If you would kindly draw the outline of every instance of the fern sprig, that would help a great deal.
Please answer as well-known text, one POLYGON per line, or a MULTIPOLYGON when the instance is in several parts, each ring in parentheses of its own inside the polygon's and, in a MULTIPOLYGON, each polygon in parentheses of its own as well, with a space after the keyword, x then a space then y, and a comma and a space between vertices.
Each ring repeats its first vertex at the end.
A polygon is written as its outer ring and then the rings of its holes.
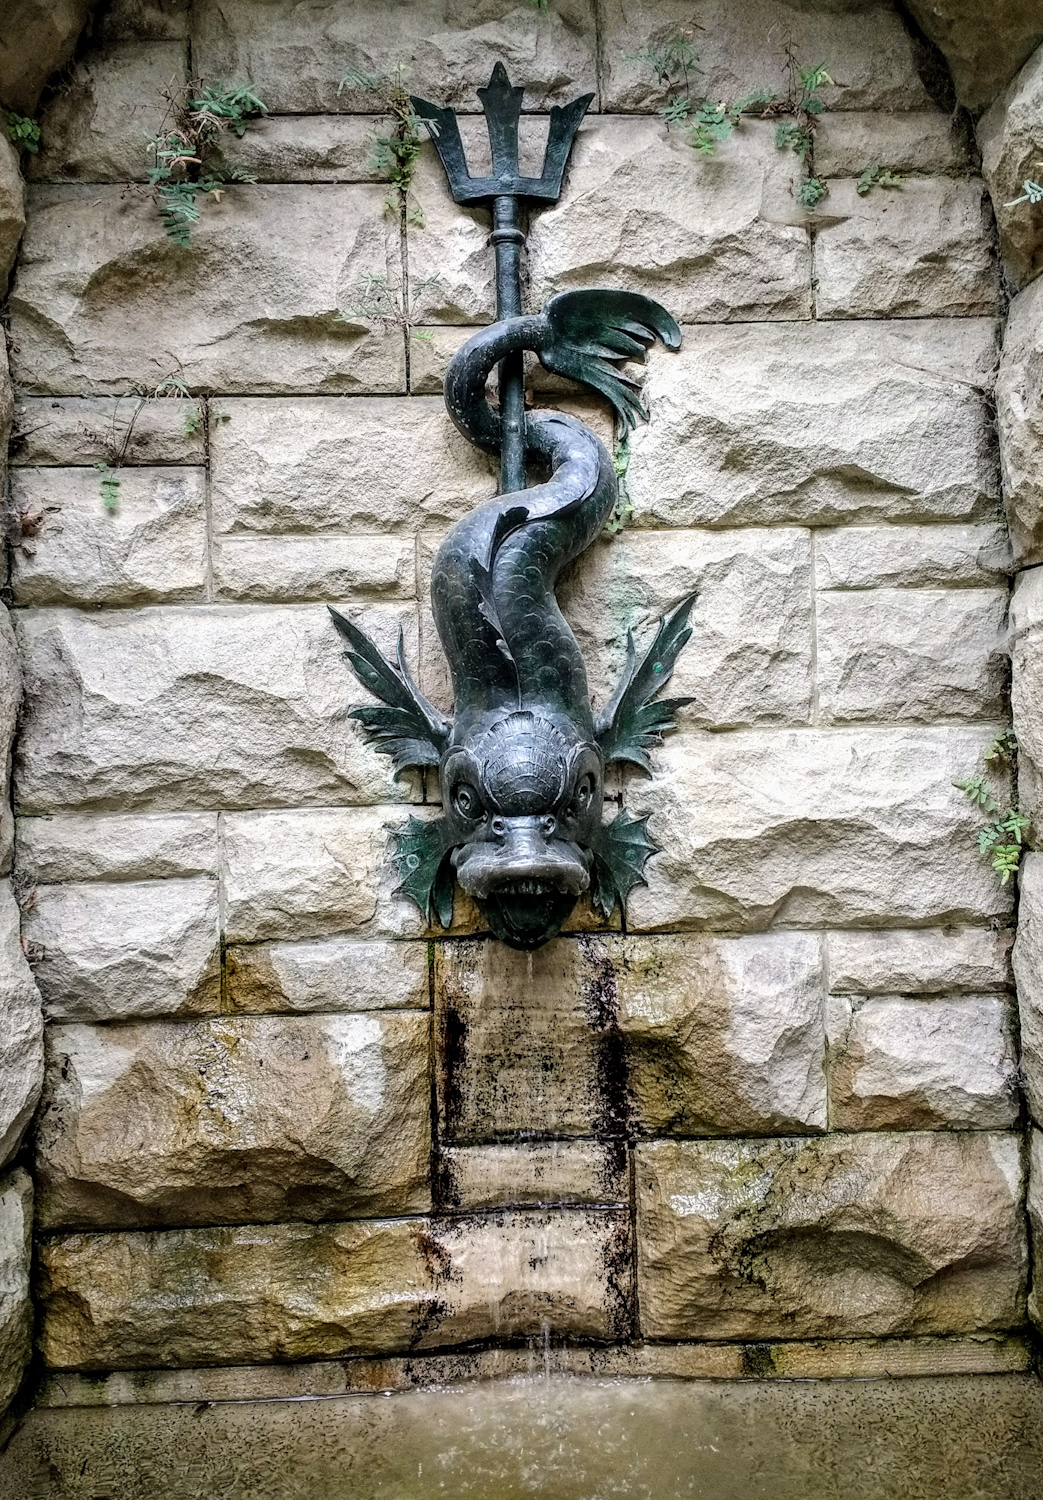
POLYGON ((864 170, 856 182, 856 191, 858 195, 864 197, 875 187, 890 189, 901 188, 905 180, 903 176, 878 164, 874 164, 864 170))
POLYGON ((826 109, 818 91, 835 83, 824 63, 800 68, 791 49, 787 49, 786 66, 789 73, 789 87, 785 96, 759 89, 735 100, 693 99, 689 73, 698 67, 698 54, 687 35, 680 32, 660 43, 650 43, 641 51, 624 54, 624 59, 650 68, 660 87, 677 89, 658 111, 669 126, 684 126, 686 140, 700 156, 709 157, 729 138, 746 114, 766 117, 788 116, 776 128, 776 147, 793 150, 804 171, 795 193, 802 207, 813 209, 827 193, 826 183, 813 173, 813 145, 816 119, 826 109))
MULTIPOLYGON (((1031 838, 1031 820, 1012 802, 1004 810, 996 800, 985 776, 978 774, 952 783, 991 821, 977 833, 978 852, 988 858, 991 866, 1004 886, 1017 876, 1022 858, 1031 838)), ((995 738, 984 754, 985 764, 1008 770, 1016 786, 1017 767, 1017 740, 1012 731, 1006 731, 995 738)))
POLYGON ((199 81, 166 93, 168 108, 161 132, 147 141, 152 163, 147 170, 165 233, 177 246, 189 247, 193 228, 200 218, 200 200, 210 194, 218 201, 223 183, 253 183, 256 179, 245 167, 225 166, 215 159, 215 150, 221 135, 229 130, 241 138, 251 119, 268 111, 249 83, 226 88, 222 83, 206 85, 199 81))

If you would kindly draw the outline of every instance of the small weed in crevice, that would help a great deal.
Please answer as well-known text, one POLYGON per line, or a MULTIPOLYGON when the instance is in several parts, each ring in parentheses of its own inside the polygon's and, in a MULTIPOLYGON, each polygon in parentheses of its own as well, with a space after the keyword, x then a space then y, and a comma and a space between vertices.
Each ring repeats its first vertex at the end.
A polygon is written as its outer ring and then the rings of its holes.
MULTIPOLYGON (((699 54, 694 45, 694 31, 703 29, 696 24, 687 29, 674 33, 658 43, 650 42, 640 51, 623 54, 623 60, 649 68, 654 74, 659 87, 678 90, 674 97, 691 100, 691 75, 700 71, 699 54)), ((675 100, 671 97, 659 112, 666 115, 675 100)))
POLYGON ((356 68, 349 68, 340 80, 338 94, 347 89, 374 96, 374 102, 391 117, 391 128, 387 134, 377 136, 373 142, 370 165, 393 189, 386 202, 386 211, 396 215, 402 213, 410 224, 423 228, 424 220, 422 211, 410 194, 417 161, 426 137, 421 127, 431 130, 431 125, 416 115, 404 83, 405 69, 399 64, 390 74, 370 74, 356 68))
POLYGON ((857 180, 856 185, 856 191, 859 196, 864 197, 874 188, 894 189, 903 187, 905 177, 877 163, 864 170, 857 180))
POLYGON ((120 479, 118 471, 113 469, 104 461, 97 461, 94 466, 99 472, 101 499, 106 512, 111 515, 117 514, 119 507, 119 495, 120 479))
POLYGON ((394 328, 405 330, 414 342, 432 342, 434 331, 417 328, 420 300, 425 292, 442 286, 438 277, 411 278, 408 295, 401 286, 392 284, 386 276, 366 272, 354 286, 352 299, 338 313, 337 322, 379 327, 385 333, 394 328))
POLYGON ((1018 746, 1014 733, 1009 731, 998 736, 984 753, 987 768, 1008 773, 1015 791, 1015 799, 1004 808, 996 800, 988 783, 988 771, 953 783, 990 820, 978 835, 978 851, 986 857, 1004 885, 1017 876, 1023 855, 1031 845, 1031 820, 1019 810, 1016 799, 1018 746))
POLYGON ((247 83, 226 88, 220 83, 209 85, 197 80, 164 92, 169 105, 159 133, 147 141, 151 162, 147 177, 153 188, 165 232, 174 243, 184 247, 190 246, 192 229, 199 218, 201 198, 211 194, 219 202, 222 187, 230 183, 252 183, 256 179, 244 168, 224 166, 216 160, 217 143, 224 132, 244 135, 250 120, 266 113, 268 108, 247 83))
MULTIPOLYGON (((141 413, 150 401, 171 397, 189 398, 191 394, 187 385, 179 376, 172 373, 165 377, 152 388, 137 386, 128 393, 116 398, 106 431, 101 433, 82 424, 80 429, 89 440, 100 444, 105 458, 95 462, 94 467, 99 473, 101 499, 106 513, 118 514, 119 500, 120 472, 125 465, 131 439, 141 413), (121 429, 120 422, 122 402, 129 399, 135 402, 121 429)), ((188 412, 185 419, 185 435, 193 435, 189 423, 194 414, 188 412)), ((197 409, 195 419, 201 423, 201 417, 197 409)))
POLYGON ((11 111, 7 116, 5 129, 9 140, 18 148, 34 154, 38 152, 41 140, 41 129, 38 123, 31 118, 11 111))
POLYGON ((803 171, 794 196, 804 208, 814 208, 828 192, 825 183, 814 174, 813 152, 816 123, 825 108, 819 90, 834 83, 824 63, 802 68, 791 48, 787 47, 784 67, 789 79, 785 95, 757 89, 735 100, 715 100, 694 95, 692 79, 699 70, 699 55, 694 44, 694 29, 676 33, 636 53, 624 54, 625 59, 651 69, 659 86, 671 92, 659 112, 669 125, 682 128, 690 145, 702 156, 712 156, 722 142, 728 139, 745 117, 778 119, 775 138, 776 147, 793 151, 803 171))

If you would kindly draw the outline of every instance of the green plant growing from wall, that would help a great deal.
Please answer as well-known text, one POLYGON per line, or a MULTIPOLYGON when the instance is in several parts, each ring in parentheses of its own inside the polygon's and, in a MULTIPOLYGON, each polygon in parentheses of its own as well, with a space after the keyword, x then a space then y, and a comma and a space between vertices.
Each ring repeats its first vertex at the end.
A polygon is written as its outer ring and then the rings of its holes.
POLYGON ((39 124, 31 118, 14 112, 8 114, 5 127, 8 138, 15 146, 31 153, 38 152, 41 139, 41 130, 39 124))
MULTIPOLYGON (((687 31, 674 33, 661 42, 648 44, 640 51, 623 54, 624 60, 649 68, 654 74, 659 87, 679 91, 679 97, 690 101, 691 74, 699 71, 699 54, 695 47, 692 32, 699 27, 694 27, 687 31)), ((671 98, 660 112, 666 114, 672 103, 671 98)))
POLYGON ((375 326, 386 332, 394 328, 403 329, 413 342, 431 343, 434 331, 418 328, 421 301, 425 293, 442 288, 438 277, 411 278, 408 291, 397 285, 393 285, 386 276, 367 272, 355 283, 351 299, 338 313, 337 322, 375 326))
POLYGON ((879 164, 874 164, 864 170, 857 180, 856 185, 856 191, 858 195, 864 197, 875 187, 887 189, 901 188, 905 180, 903 176, 879 164))
POLYGON ((347 89, 374 96, 374 100, 391 118, 391 128, 386 134, 378 135, 373 142, 370 165, 394 190, 385 203, 386 211, 395 215, 402 214, 409 223, 421 228, 424 222, 423 213, 410 194, 418 158, 426 138, 405 86, 405 68, 399 64, 390 74, 370 74, 356 68, 349 68, 340 80, 338 94, 347 89))
POLYGON ((223 84, 206 85, 200 80, 167 92, 168 109, 159 133, 148 140, 149 161, 148 180, 153 188, 165 232, 174 243, 186 247, 190 245, 192 230, 200 215, 200 199, 209 195, 219 202, 222 187, 230 183, 253 183, 256 179, 245 169, 220 163, 217 146, 223 134, 230 132, 242 138, 250 120, 267 112, 267 107, 247 83, 226 88, 223 84))
POLYGON ((692 75, 699 71, 699 56, 690 32, 678 32, 636 53, 624 54, 625 60, 650 68, 659 86, 671 92, 659 112, 668 124, 682 127, 689 143, 700 155, 711 156, 747 116, 778 119, 775 141, 778 148, 793 150, 803 171, 795 195, 804 208, 814 208, 828 192, 824 182, 814 174, 813 147, 817 119, 825 109, 819 90, 834 83, 824 63, 802 68, 791 49, 787 47, 785 67, 789 78, 785 95, 757 89, 735 100, 714 100, 693 95, 692 75))
POLYGON ((93 466, 99 471, 102 503, 106 512, 113 515, 118 513, 120 480, 118 472, 110 468, 106 462, 100 461, 93 466))
MULTIPOLYGON (((104 458, 95 462, 94 467, 99 473, 101 499, 106 513, 117 514, 119 506, 120 472, 125 465, 132 436, 141 413, 149 402, 166 397, 190 397, 190 391, 184 381, 173 373, 163 378, 153 389, 139 386, 116 398, 107 429, 100 437, 104 458), (121 409, 126 399, 134 402, 127 418, 122 417, 121 409)), ((198 408, 185 415, 185 435, 192 436, 203 422, 198 408)), ((85 435, 93 441, 99 441, 99 434, 90 428, 80 427, 85 435)))
MULTIPOLYGON (((1016 877, 1031 834, 1030 819, 1020 811, 1015 800, 1004 808, 996 800, 988 783, 988 771, 953 783, 989 820, 978 836, 979 852, 986 857, 1004 885, 1016 877)), ((1018 741, 1013 733, 1008 731, 997 737, 983 755, 987 768, 1008 773, 1016 789, 1018 741)))

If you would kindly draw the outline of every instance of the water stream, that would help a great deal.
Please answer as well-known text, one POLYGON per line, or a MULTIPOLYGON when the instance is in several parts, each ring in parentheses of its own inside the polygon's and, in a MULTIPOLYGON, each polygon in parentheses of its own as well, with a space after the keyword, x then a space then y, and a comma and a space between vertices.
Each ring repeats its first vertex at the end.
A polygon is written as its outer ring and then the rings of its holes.
POLYGON ((700 1500, 1038 1500, 1043 1491, 1043 1385, 1029 1375, 829 1381, 602 1381, 549 1374, 549 1341, 544 1341, 543 1370, 526 1377, 408 1393, 291 1401, 36 1410, 0 1459, 0 1495, 6 1500, 293 1500, 700 1500))

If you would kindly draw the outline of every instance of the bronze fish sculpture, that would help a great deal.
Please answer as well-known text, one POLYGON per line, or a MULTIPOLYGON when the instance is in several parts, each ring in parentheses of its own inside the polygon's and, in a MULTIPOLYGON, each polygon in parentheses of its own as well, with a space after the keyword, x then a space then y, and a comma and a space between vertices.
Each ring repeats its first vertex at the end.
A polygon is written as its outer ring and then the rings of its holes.
MULTIPOLYGON (((575 418, 549 412, 525 413, 525 459, 550 471, 547 482, 484 502, 451 529, 435 558, 431 586, 435 623, 451 672, 456 706, 449 720, 423 696, 407 670, 400 637, 397 663, 389 662, 355 623, 331 608, 334 623, 347 641, 347 659, 364 686, 380 701, 351 710, 395 768, 437 766, 443 814, 430 822, 412 816, 398 837, 399 888, 445 928, 451 923, 455 880, 474 900, 495 936, 515 948, 534 949, 555 936, 585 890, 605 918, 642 878, 653 845, 643 819, 620 810, 610 823, 603 820, 605 767, 627 761, 650 772, 648 753, 690 698, 658 699, 690 634, 691 594, 660 620, 656 636, 639 660, 631 632, 626 667, 611 700, 596 715, 591 706, 584 660, 554 596, 560 571, 595 541, 616 504, 618 483, 611 456, 594 433, 575 418)), ((681 330, 666 309, 641 294, 615 290, 581 290, 556 295, 539 314, 506 318, 477 333, 452 359, 445 381, 445 402, 456 426, 487 454, 501 451, 501 416, 486 398, 486 380, 497 363, 520 350, 534 351, 546 370, 584 382, 608 398, 627 430, 647 416, 632 380, 618 368, 660 338, 669 350, 680 347, 681 330)))

